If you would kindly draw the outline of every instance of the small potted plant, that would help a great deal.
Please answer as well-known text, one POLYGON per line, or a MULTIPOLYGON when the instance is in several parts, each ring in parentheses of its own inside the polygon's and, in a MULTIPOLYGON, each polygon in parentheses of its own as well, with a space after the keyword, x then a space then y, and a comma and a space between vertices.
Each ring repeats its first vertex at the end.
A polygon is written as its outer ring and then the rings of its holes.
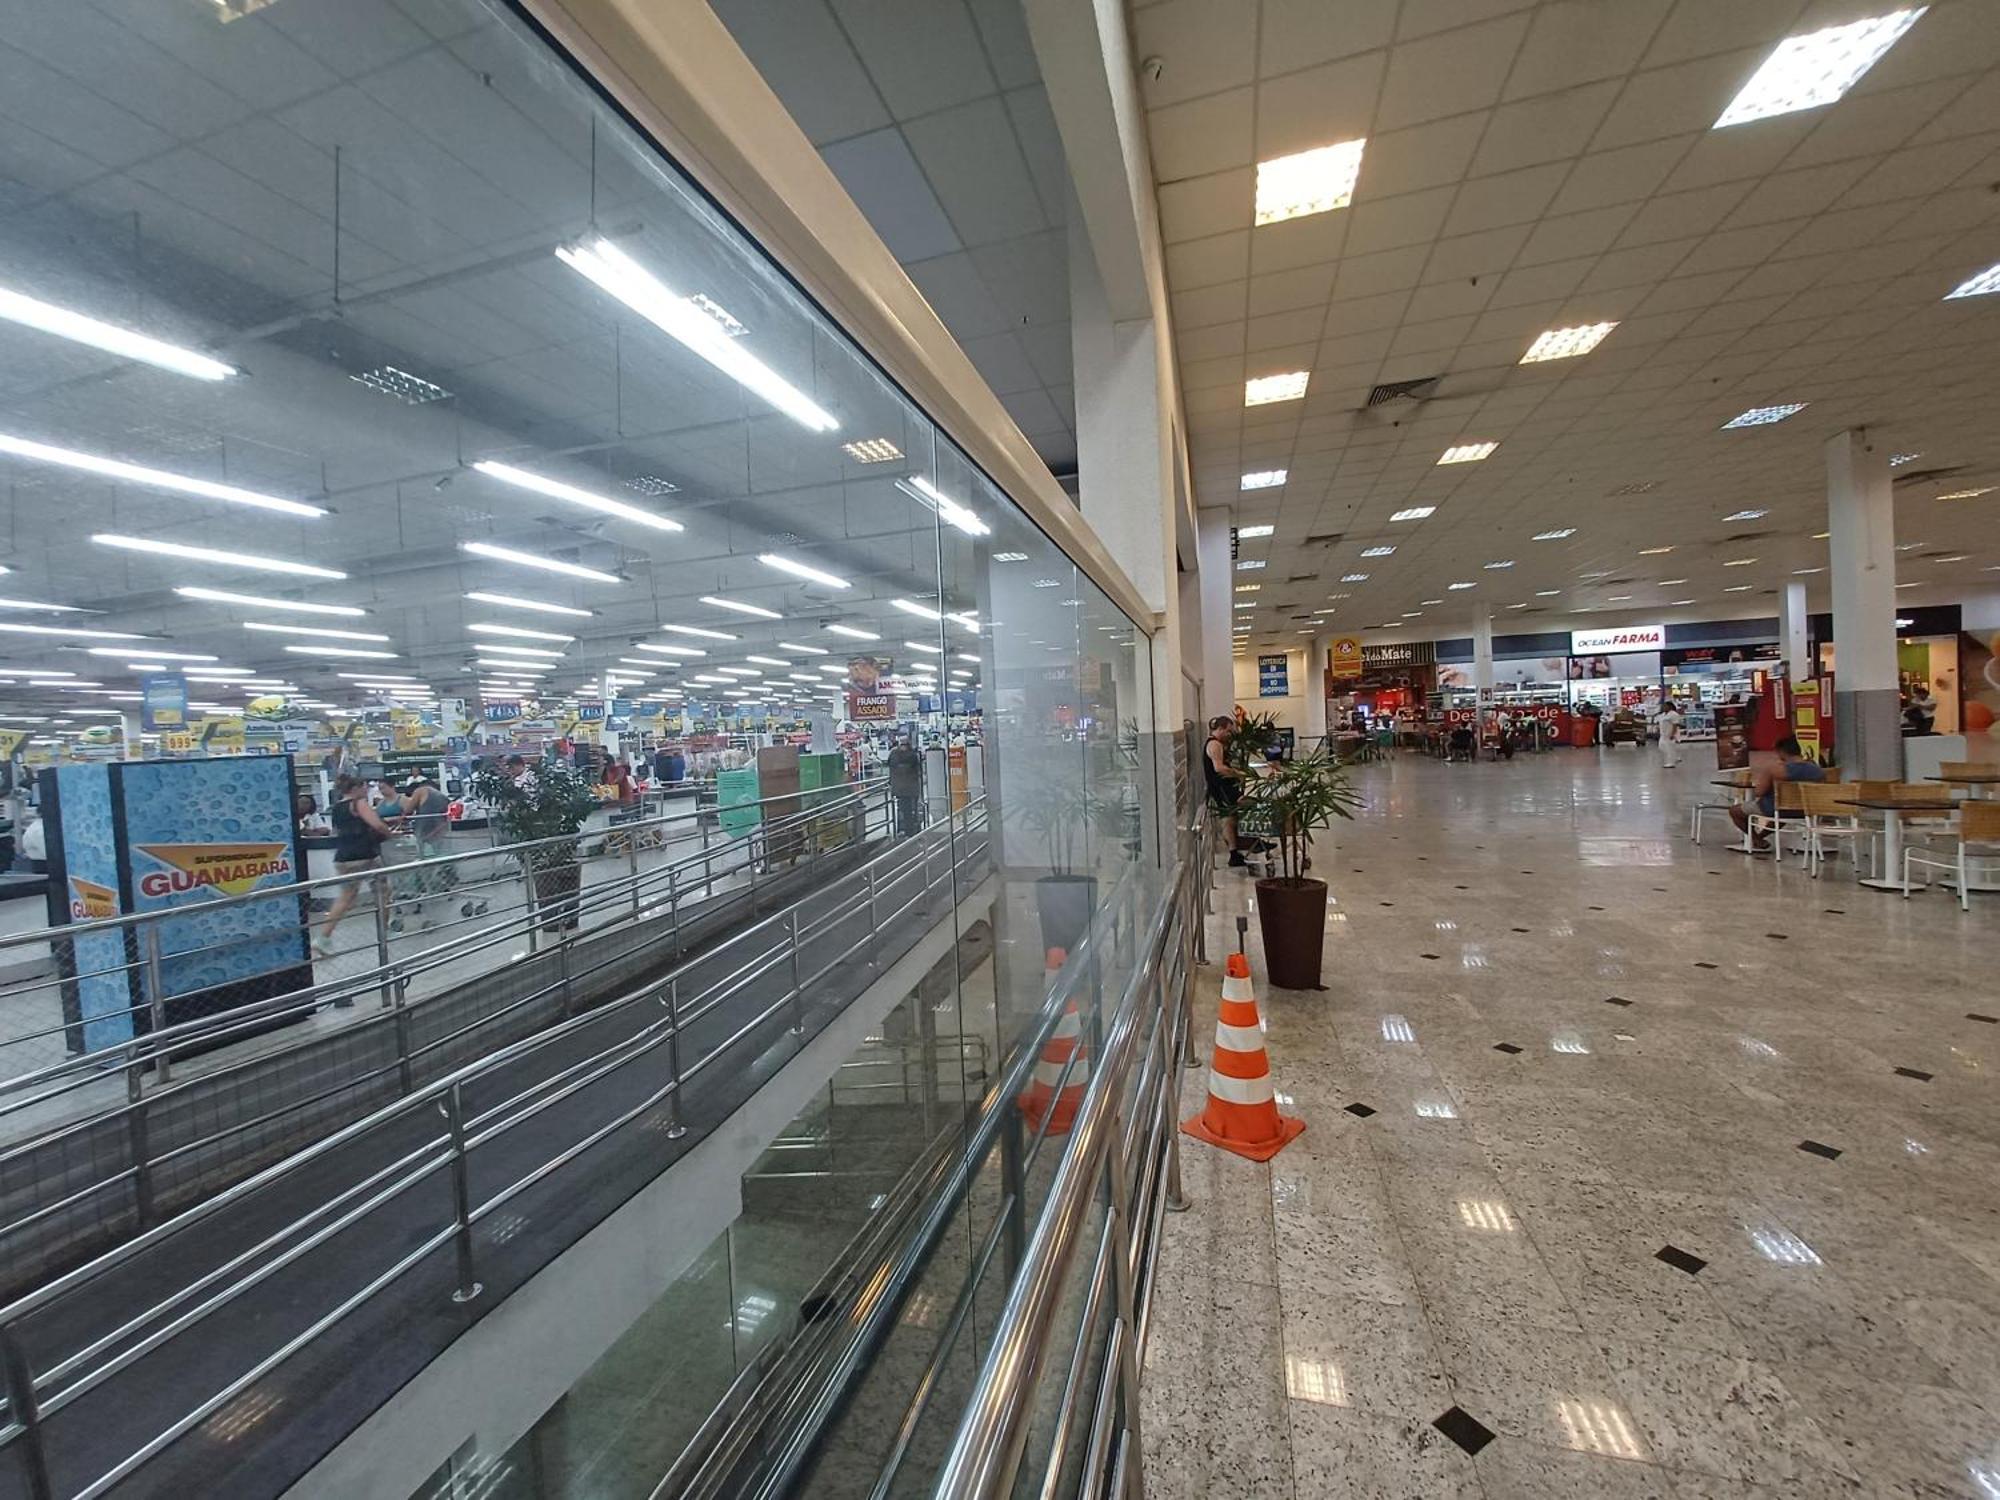
POLYGON ((1228 762, 1239 770, 1252 773, 1265 762, 1267 750, 1281 742, 1281 731, 1273 712, 1255 714, 1246 712, 1239 706, 1236 711, 1236 724, 1227 749, 1228 762))
POLYGON ((490 808, 494 827, 504 843, 519 843, 551 840, 521 855, 532 873, 536 905, 544 916, 544 928, 574 928, 578 921, 578 898, 581 881, 577 835, 599 802, 590 777, 557 760, 537 764, 517 777, 509 775, 499 763, 490 763, 473 775, 473 793, 490 808))
POLYGON ((1075 949, 1088 929, 1097 898, 1096 876, 1077 872, 1093 826, 1105 816, 1105 804, 1073 779, 1081 768, 1067 767, 1068 776, 1054 770, 1029 781, 1024 794, 1017 794, 1014 822, 1041 840, 1046 856, 1045 873, 1036 878, 1036 900, 1044 948, 1075 949))
POLYGON ((1311 839, 1341 819, 1350 819, 1359 802, 1344 766, 1324 752, 1281 763, 1247 781, 1242 805, 1265 811, 1277 846, 1278 874, 1255 881, 1260 928, 1271 984, 1288 989, 1320 989, 1321 961, 1326 924, 1327 884, 1307 875, 1311 839))

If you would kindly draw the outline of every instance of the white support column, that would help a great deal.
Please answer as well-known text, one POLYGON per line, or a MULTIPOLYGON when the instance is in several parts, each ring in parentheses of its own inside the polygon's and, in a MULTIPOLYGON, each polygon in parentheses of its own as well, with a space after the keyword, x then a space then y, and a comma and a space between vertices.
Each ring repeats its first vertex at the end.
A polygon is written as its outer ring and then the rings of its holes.
POLYGON ((1492 697, 1495 681, 1493 650, 1493 621, 1490 613, 1482 607, 1475 619, 1473 633, 1474 669, 1474 684, 1481 704, 1488 702, 1492 697))
POLYGON ((1781 643, 1791 682, 1795 685, 1814 675, 1814 665, 1810 659, 1808 614, 1806 584, 1794 580, 1786 585, 1781 622, 1781 643))
POLYGON ((1838 758, 1851 779, 1896 779, 1902 774, 1902 758, 1895 625, 1895 555, 1893 505, 1886 445, 1871 442, 1865 432, 1849 429, 1825 443, 1834 641, 1835 733, 1838 758))
POLYGON ((1302 752, 1312 742, 1328 734, 1328 706, 1325 688, 1325 673, 1330 636, 1315 635, 1304 649, 1303 690, 1306 701, 1305 713, 1306 743, 1299 746, 1302 752))
POLYGON ((1200 605, 1199 630, 1202 666, 1202 696, 1198 716, 1204 724, 1211 718, 1232 714, 1235 702, 1232 629, 1233 573, 1229 547, 1230 524, 1227 513, 1216 508, 1199 512, 1197 543, 1198 582, 1200 605))

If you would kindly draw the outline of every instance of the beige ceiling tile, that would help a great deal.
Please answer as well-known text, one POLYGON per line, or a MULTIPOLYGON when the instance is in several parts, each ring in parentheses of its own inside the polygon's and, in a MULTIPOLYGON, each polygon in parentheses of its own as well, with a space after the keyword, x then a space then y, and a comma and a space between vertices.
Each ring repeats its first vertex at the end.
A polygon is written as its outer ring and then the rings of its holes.
POLYGON ((1242 320, 1246 315, 1247 281, 1234 281, 1174 294, 1172 298, 1174 324, 1179 329, 1197 329, 1206 325, 1242 320))
POLYGON ((1733 340, 1761 324, 1788 301, 1788 297, 1779 295, 1753 299, 1731 299, 1708 308, 1698 314, 1683 331, 1683 337, 1718 336, 1733 340))
POLYGON ((1484 308, 1491 299, 1498 282, 1491 279, 1482 280, 1476 285, 1469 279, 1436 282, 1420 286, 1412 297, 1407 317, 1412 321, 1476 314, 1484 308))
POLYGON ((1229 280, 1241 280, 1247 276, 1250 238, 1248 231, 1236 231, 1227 234, 1180 242, 1166 247, 1165 260, 1168 283, 1176 291, 1188 290, 1229 280))
POLYGON ((1327 337, 1320 343, 1314 362, 1315 368, 1333 369, 1350 365, 1370 365, 1387 355, 1394 341, 1395 329, 1386 327, 1362 332, 1327 337))
POLYGON ((1699 241, 1694 239, 1676 241, 1610 252, 1600 258, 1579 285, 1585 290, 1653 284, 1665 278, 1675 266, 1699 241))
MULTIPOLYGON (((1391 54, 1375 127, 1382 132, 1494 104, 1528 24, 1528 16, 1518 12, 1481 24, 1463 26, 1419 41, 1400 41, 1391 54)), ((1403 36, 1409 36, 1407 7, 1403 36)))
POLYGON ((2000 132, 1981 136, 1971 136, 1893 151, 1838 199, 1838 207, 1845 208, 1931 195, 1948 188, 2000 147, 2000 132))
POLYGON ((1437 32, 1531 8, 1539 0, 1405 0, 1397 31, 1399 38, 1405 42, 1437 32))
POLYGON ((1239 320, 1231 323, 1220 323, 1193 329, 1175 328, 1173 343, 1182 361, 1242 353, 1246 346, 1245 323, 1239 320))
POLYGON ((1559 315, 1551 325, 1559 327, 1606 320, 1619 322, 1630 316, 1644 299, 1649 289, 1641 285, 1617 288, 1593 290, 1576 294, 1565 301, 1559 315))
POLYGON ((1446 233, 1456 235, 1484 231, 1507 225, 1529 223, 1540 216, 1569 173, 1568 163, 1551 163, 1498 175, 1473 179, 1461 185, 1444 228, 1446 233))
POLYGON ((1395 358, 1406 355, 1455 351, 1460 345, 1476 320, 1470 316, 1455 316, 1405 324, 1397 333, 1388 357, 1395 358))
POLYGON ((1991 234, 1995 214, 2000 211, 2000 197, 1996 197, 1989 183, 1978 183, 1935 195, 1922 204, 1920 210, 1909 212, 1904 222, 1886 237, 1932 232, 1956 234, 1974 230, 1984 230, 1991 234))
POLYGON ((1604 150, 1709 129, 1760 59, 1760 54, 1739 51, 1649 70, 1631 78, 1591 143, 1594 150, 1604 150))
POLYGON ((1653 40, 1643 61, 1650 67, 1736 49, 1753 49, 1758 62, 1769 48, 1791 32, 1801 10, 1801 0, 1681 0, 1653 40))
POLYGON ((1189 391, 1184 394, 1183 405, 1190 414, 1204 413, 1235 412, 1241 409, 1241 391, 1220 387, 1195 391, 1189 391))
POLYGON ((1777 252, 1787 257, 1846 251, 1886 236, 1906 211, 1900 204, 1879 204, 1861 208, 1829 211, 1813 218, 1777 252))
POLYGON ((1324 265, 1251 277, 1249 285, 1248 312, 1253 317, 1307 307, 1320 307, 1328 300, 1332 279, 1332 268, 1324 265))
POLYGON ((1515 367, 1525 349, 1527 341, 1510 337, 1503 339, 1490 339, 1462 344, 1452 361, 1454 374, 1515 367))
POLYGON ((1685 191, 1724 182, 1764 176, 1775 170, 1813 127, 1814 119, 1809 111, 1758 122, 1749 127, 1705 131, 1697 138, 1662 186, 1662 192, 1685 191))
POLYGON ((1479 341, 1506 339, 1514 344, 1516 361, 1537 334, 1555 323, 1561 303, 1558 299, 1548 298, 1539 302, 1514 304, 1506 307, 1491 305, 1476 321, 1468 340, 1479 341))
POLYGON ((1253 164, 1252 126, 1254 93, 1245 87, 1175 105, 1153 109, 1146 116, 1155 178, 1163 183, 1253 164))
POLYGON ((1181 381, 1186 390, 1210 389, 1219 386, 1228 386, 1240 391, 1244 380, 1244 358, 1240 355, 1195 361, 1183 360, 1181 366, 1181 381))
POLYGON ((1824 210, 1867 170, 1868 162, 1857 160, 1779 172, 1759 181, 1754 191, 1735 207, 1720 226, 1726 229, 1809 217, 1824 210))
POLYGON ((1656 285, 1637 310, 1644 314, 1704 308, 1719 300, 1741 279, 1742 273, 1734 269, 1697 276, 1671 278, 1656 285))
POLYGON ((1963 79, 1965 75, 2000 65, 2000 28, 1995 28, 1991 0, 1940 0, 1857 84, 1856 93, 1873 94, 1931 80, 1963 79))
POLYGON ((1342 0, 1337 6, 1324 0, 1263 0, 1261 17, 1260 72, 1269 76, 1388 46, 1393 39, 1398 0, 1342 0))
POLYGON ((1599 254, 1607 250, 1640 207, 1636 202, 1581 213, 1545 218, 1535 224, 1516 258, 1517 265, 1526 266, 1599 254))
POLYGON ((1157 192, 1163 239, 1168 244, 1252 227, 1254 201, 1254 176, 1250 169, 1237 169, 1161 185, 1157 192))
POLYGON ((1315 344, 1307 343, 1269 351, 1260 351, 1246 356, 1246 378, 1251 378, 1312 368, 1312 358, 1315 344))
POLYGON ((1730 268, 1748 268, 1758 266, 1802 226, 1796 221, 1783 224, 1757 226, 1714 233, 1706 237, 1677 267, 1679 274, 1694 274, 1730 268))
POLYGON ((1964 79, 1922 84, 1886 92, 1852 93, 1826 110, 1812 112, 1817 124, 1785 160, 1786 167, 1802 167, 1860 156, 1872 157, 1897 147, 1943 111, 1964 88, 1964 79))
POLYGON ((1517 267, 1507 272, 1496 289, 1489 305, 1495 309, 1520 306, 1565 297, 1581 285, 1595 262, 1589 257, 1529 267, 1517 267))
POLYGON ((1434 243, 1424 273, 1425 282, 1494 278, 1509 268, 1531 232, 1529 225, 1521 224, 1479 233, 1440 239, 1434 243))
POLYGON ((1185 404, 1188 415, 1187 427, 1191 435, 1218 437, 1233 433, 1240 425, 1240 408, 1198 410, 1191 404, 1185 404))
POLYGON ((1134 51, 1138 57, 1157 57, 1162 63, 1158 79, 1141 74, 1142 95, 1148 108, 1175 103, 1251 83, 1255 76, 1255 27, 1246 24, 1240 7, 1222 0, 1165 0, 1133 14, 1134 51))
MULTIPOLYGON (((1319 306, 1251 318, 1247 325, 1246 343, 1253 356, 1261 357, 1298 344, 1302 337, 1316 334, 1323 320, 1323 311, 1319 306)), ((1310 366, 1312 360, 1309 352, 1300 359, 1300 364, 1310 366)))
POLYGON ((1458 188, 1441 187, 1386 200, 1358 202, 1352 210, 1343 261, 1385 250, 1422 243, 1437 236, 1458 188))
POLYGON ((1736 204, 1755 189, 1750 182, 1732 182, 1682 193, 1658 195, 1643 205, 1616 242, 1617 250, 1711 232, 1736 204))
POLYGON ((1251 271, 1261 274, 1335 262, 1343 250, 1351 216, 1345 211, 1333 211, 1257 227, 1250 231, 1251 271))
POLYGON ((1472 170, 1483 175, 1579 156, 1616 98, 1622 84, 1611 80, 1500 106, 1489 113, 1485 133, 1479 143, 1472 170))
POLYGON ((1487 116, 1476 111, 1368 139, 1357 189, 1357 199, 1373 200, 1458 181, 1464 174, 1480 139, 1487 116))
POLYGON ((1258 85, 1256 155, 1261 159, 1368 136, 1387 53, 1375 51, 1267 80, 1258 85))
POLYGON ((1912 145, 1990 130, 1995 120, 2000 120, 2000 69, 1976 78, 1909 139, 1912 145))
POLYGON ((1328 338, 1396 326, 1403 319, 1411 293, 1406 290, 1396 290, 1380 295, 1337 300, 1329 307, 1325 333, 1328 338))
POLYGON ((1576 162, 1570 176, 1549 207, 1550 214, 1568 214, 1647 198, 1659 187, 1695 139, 1692 135, 1615 150, 1595 151, 1576 162))
POLYGON ((1619 0, 1613 5, 1597 0, 1549 0, 1537 9, 1529 32, 1507 78, 1502 97, 1510 101, 1555 92, 1597 80, 1621 77, 1637 67, 1673 0, 1619 0))
POLYGON ((1936 241, 1920 240, 1895 240, 1862 245, 1845 257, 1822 281, 1822 285, 1832 286, 1880 278, 1888 278, 1910 273, 1927 262, 1936 241))
POLYGON ((1334 293, 1335 301, 1351 298, 1371 298, 1414 286, 1420 277, 1422 257, 1404 250, 1394 250, 1366 256, 1351 256, 1343 260, 1336 275, 1334 293))

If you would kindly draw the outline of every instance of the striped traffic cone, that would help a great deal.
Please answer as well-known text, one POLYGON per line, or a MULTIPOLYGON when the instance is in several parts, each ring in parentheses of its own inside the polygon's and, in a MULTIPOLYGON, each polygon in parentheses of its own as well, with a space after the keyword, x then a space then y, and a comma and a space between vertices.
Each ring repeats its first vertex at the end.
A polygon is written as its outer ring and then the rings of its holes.
POLYGON ((1182 1130, 1202 1140, 1256 1161, 1268 1161, 1306 1128, 1302 1119, 1280 1115, 1275 1099, 1264 1039, 1246 957, 1240 953, 1228 955, 1206 1109, 1183 1123, 1182 1130))
MULTIPOLYGON (((1028 1088, 1016 1100, 1031 1130, 1041 1130, 1044 1116, 1048 1116, 1047 1135, 1059 1135, 1069 1131, 1082 1101, 1087 1080, 1088 1049, 1082 1042, 1080 1016, 1073 999, 1045 1044, 1028 1088)), ((1046 955, 1046 968, 1050 975, 1061 969, 1068 955, 1062 948, 1050 948, 1046 955)))

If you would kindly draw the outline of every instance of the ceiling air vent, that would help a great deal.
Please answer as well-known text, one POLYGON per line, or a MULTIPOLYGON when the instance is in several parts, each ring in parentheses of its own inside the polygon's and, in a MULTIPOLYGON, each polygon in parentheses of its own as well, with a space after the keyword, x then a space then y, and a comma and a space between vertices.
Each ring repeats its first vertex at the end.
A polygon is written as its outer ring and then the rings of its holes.
POLYGON ((1324 533, 1320 534, 1310 534, 1304 539, 1308 545, 1329 546, 1344 540, 1345 533, 1324 533))
POLYGON ((1913 470, 1896 471, 1891 477, 1892 485, 1898 487, 1936 482, 1954 477, 1964 472, 1966 466, 1956 465, 1913 470))
POLYGON ((1370 390, 1365 406, 1371 408, 1402 398, 1418 401, 1427 399, 1435 393, 1436 388, 1442 377, 1439 375, 1408 380, 1389 382, 1376 385, 1370 390))

